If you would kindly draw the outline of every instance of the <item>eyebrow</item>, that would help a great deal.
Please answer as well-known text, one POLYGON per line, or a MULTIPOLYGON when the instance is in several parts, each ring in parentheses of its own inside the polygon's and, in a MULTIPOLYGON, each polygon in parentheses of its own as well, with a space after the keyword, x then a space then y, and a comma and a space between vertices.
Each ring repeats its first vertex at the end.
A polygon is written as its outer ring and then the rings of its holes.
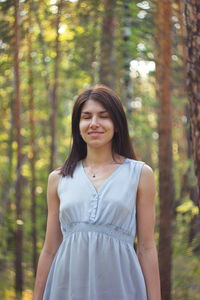
MULTIPOLYGON (((84 111, 82 112, 80 113, 82 114, 92 114, 92 112, 84 111)), ((99 111, 98 114, 108 113, 108 111, 106 110, 102 111, 99 111)))

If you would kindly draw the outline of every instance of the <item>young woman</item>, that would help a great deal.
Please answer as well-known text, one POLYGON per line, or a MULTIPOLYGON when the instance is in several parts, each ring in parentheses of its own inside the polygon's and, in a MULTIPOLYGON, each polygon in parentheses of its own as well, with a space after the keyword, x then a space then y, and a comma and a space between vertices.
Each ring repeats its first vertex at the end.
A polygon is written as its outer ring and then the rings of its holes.
POLYGON ((154 238, 154 232, 155 212, 154 201, 156 190, 152 169, 142 161, 137 161, 129 137, 126 117, 121 103, 114 91, 104 85, 98 85, 81 93, 75 102, 72 115, 72 129, 73 143, 69 156, 61 168, 54 171, 49 175, 47 192, 48 210, 48 215, 46 237, 39 261, 34 290, 33 300, 160 300, 160 285, 157 254, 154 238), (133 245, 136 234, 137 236, 137 253, 136 255, 133 245))

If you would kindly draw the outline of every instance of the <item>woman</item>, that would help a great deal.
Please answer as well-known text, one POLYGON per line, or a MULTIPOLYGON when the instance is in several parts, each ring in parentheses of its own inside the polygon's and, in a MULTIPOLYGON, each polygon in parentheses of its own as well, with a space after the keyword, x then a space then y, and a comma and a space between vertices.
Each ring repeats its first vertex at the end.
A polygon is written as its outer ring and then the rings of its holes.
POLYGON ((72 115, 72 130, 73 142, 70 154, 63 166, 49 175, 47 192, 48 210, 47 228, 45 241, 39 260, 33 300, 160 300, 160 286, 157 255, 154 238, 155 207, 154 209, 155 184, 152 169, 143 162, 136 159, 129 137, 126 117, 121 103, 117 95, 109 87, 98 85, 81 93, 75 102, 72 115), (133 245, 137 233, 137 256, 133 245))

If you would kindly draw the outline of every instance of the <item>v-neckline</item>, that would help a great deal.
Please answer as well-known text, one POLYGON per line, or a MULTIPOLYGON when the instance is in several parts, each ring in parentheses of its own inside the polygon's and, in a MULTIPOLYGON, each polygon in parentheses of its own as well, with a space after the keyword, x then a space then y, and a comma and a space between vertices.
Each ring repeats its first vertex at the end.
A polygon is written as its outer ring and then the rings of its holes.
POLYGON ((106 178, 100 185, 97 190, 96 188, 86 173, 84 169, 83 162, 84 161, 80 160, 80 164, 81 170, 84 176, 89 183, 92 188, 95 192, 96 194, 100 194, 101 191, 105 184, 114 176, 125 163, 127 160, 127 158, 125 158, 123 162, 106 178))

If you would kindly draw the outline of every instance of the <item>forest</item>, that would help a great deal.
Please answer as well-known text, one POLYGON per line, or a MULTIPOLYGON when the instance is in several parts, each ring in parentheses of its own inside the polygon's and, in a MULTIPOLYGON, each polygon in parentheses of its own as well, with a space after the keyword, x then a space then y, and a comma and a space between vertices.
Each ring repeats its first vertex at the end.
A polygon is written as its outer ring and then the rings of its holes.
POLYGON ((156 202, 156 226, 155 237, 158 250, 161 281, 162 300, 198 300, 200 293, 200 219, 199 215, 200 157, 200 11, 199 0, 101 0, 0 0, 0 110, 1 114, 0 133, 0 300, 31 300, 38 259, 45 237, 47 210, 46 192, 49 173, 63 164, 68 154, 71 143, 71 112, 74 101, 79 92, 98 83, 105 84, 114 89, 121 98, 128 120, 130 134, 138 159, 146 162, 153 169, 157 187, 156 202))

